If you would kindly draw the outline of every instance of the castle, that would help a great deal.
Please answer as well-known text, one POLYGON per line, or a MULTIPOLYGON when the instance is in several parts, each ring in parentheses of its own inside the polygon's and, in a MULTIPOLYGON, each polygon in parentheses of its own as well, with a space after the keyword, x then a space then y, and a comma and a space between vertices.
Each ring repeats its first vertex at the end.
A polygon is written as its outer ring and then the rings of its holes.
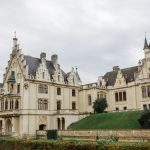
POLYGON ((119 66, 114 66, 112 71, 108 72, 103 76, 98 77, 97 82, 84 85, 83 86, 77 69, 72 68, 70 72, 66 73, 62 70, 58 62, 58 57, 56 54, 52 55, 50 61, 44 52, 41 53, 39 58, 37 58, 23 54, 19 46, 17 38, 13 37, 13 46, 9 61, 3 76, 3 87, 0 83, 0 127, 1 133, 16 136, 36 136, 36 130, 45 130, 52 129, 65 130, 70 124, 84 118, 88 114, 93 112, 92 104, 97 98, 106 97, 108 105, 107 111, 120 111, 150 109, 150 46, 145 38, 144 48, 145 58, 139 61, 138 65, 130 68, 120 69, 119 66))

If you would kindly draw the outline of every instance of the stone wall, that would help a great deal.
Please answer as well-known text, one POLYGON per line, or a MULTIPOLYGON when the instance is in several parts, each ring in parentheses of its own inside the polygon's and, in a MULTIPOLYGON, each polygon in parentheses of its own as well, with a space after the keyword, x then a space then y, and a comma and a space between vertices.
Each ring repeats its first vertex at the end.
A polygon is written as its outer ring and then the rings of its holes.
POLYGON ((107 138, 114 137, 118 139, 120 141, 130 140, 133 141, 146 141, 150 140, 150 130, 86 130, 78 131, 67 130, 63 131, 59 131, 58 134, 59 137, 73 139, 87 139, 94 140, 98 138, 104 139, 107 138))

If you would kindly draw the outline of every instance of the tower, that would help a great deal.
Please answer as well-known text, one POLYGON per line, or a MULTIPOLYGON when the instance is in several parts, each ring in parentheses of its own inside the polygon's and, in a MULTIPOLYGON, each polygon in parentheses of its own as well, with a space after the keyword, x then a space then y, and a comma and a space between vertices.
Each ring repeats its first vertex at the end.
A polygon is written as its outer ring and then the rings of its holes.
POLYGON ((146 60, 148 58, 150 58, 150 44, 149 46, 146 38, 146 35, 145 37, 144 46, 143 50, 144 50, 146 60))

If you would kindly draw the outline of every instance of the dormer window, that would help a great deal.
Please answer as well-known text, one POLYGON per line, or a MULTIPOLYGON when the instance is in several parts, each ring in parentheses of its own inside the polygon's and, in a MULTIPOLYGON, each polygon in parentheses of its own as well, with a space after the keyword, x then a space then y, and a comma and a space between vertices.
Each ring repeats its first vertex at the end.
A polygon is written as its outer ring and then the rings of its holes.
POLYGON ((6 82, 15 82, 15 72, 13 71, 11 71, 11 75, 8 77, 8 81, 6 82))

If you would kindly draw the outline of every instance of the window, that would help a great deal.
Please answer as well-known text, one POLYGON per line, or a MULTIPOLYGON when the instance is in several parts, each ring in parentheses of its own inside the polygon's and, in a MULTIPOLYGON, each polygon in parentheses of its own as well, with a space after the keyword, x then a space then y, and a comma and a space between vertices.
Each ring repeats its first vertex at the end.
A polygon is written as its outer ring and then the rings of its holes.
POLYGON ((45 73, 43 71, 42 76, 43 80, 45 77, 45 73))
POLYGON ((122 92, 119 92, 119 100, 122 101, 122 92))
POLYGON ((72 102, 72 110, 76 110, 76 102, 72 102))
POLYGON ((9 101, 5 100, 5 110, 9 109, 8 108, 8 102, 9 101))
POLYGON ((150 97, 150 86, 148 86, 147 89, 147 96, 150 97))
POLYGON ((115 93, 115 100, 117 103, 119 99, 118 98, 118 93, 115 93))
POLYGON ((119 111, 119 109, 120 108, 116 107, 116 111, 119 111))
POLYGON ((143 106, 144 111, 145 110, 147 110, 147 105, 145 103, 143 106))
POLYGON ((88 95, 88 105, 92 105, 92 100, 91 95, 88 95))
POLYGON ((19 95, 20 91, 20 84, 17 84, 17 92, 19 95))
POLYGON ((38 99, 38 109, 41 110, 48 110, 48 100, 46 99, 38 99))
POLYGON ((61 88, 58 87, 57 90, 57 95, 61 95, 61 88))
POLYGON ((19 101, 17 99, 15 102, 15 109, 18 109, 19 107, 19 101))
POLYGON ((126 101, 127 99, 126 95, 126 91, 122 91, 120 92, 116 92, 115 95, 115 100, 116 102, 121 101, 126 101))
POLYGON ((47 94, 48 92, 48 86, 46 85, 39 85, 38 90, 39 93, 43 93, 47 94))
POLYGON ((4 101, 2 99, 1 104, 1 111, 5 110, 4 109, 4 101))
POLYGON ((149 110, 150 108, 150 103, 149 105, 149 110))
POLYGON ((61 110, 61 101, 57 101, 57 110, 61 110))
POLYGON ((75 89, 72 89, 72 96, 75 97, 76 96, 75 89))
POLYGON ((123 92, 123 100, 126 101, 126 92, 123 92))
POLYGON ((125 107, 123 107, 124 110, 128 110, 127 109, 126 105, 125 107))
POLYGON ((142 96, 143 98, 147 97, 146 92, 146 87, 142 87, 142 96))
POLYGON ((10 110, 14 109, 13 108, 13 100, 11 98, 10 103, 10 110))

